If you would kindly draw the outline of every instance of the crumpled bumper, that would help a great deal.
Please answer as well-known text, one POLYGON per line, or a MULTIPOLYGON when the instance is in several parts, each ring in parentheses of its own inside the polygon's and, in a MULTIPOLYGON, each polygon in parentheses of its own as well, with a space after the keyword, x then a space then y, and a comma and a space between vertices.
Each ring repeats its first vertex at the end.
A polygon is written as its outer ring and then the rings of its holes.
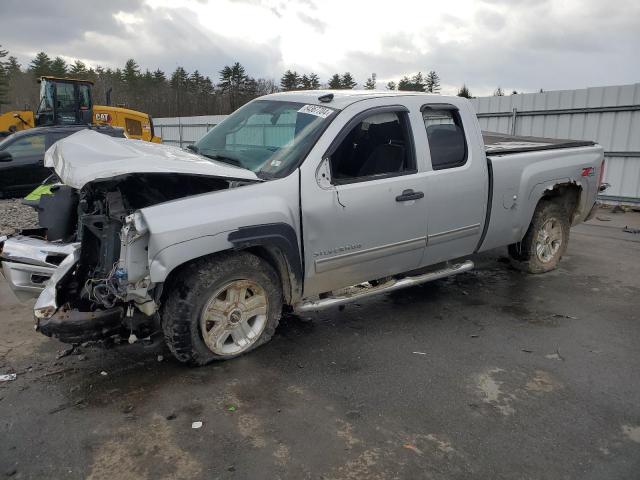
POLYGON ((22 300, 37 297, 34 309, 36 329, 44 335, 56 338, 66 343, 78 343, 86 341, 103 339, 116 333, 121 329, 124 312, 122 307, 84 312, 73 309, 65 309, 58 305, 56 292, 59 282, 72 270, 80 256, 80 243, 70 243, 50 242, 36 238, 18 235, 16 236, 0 238, 0 255, 3 273, 14 293, 22 300))
POLYGON ((66 273, 76 262, 70 263, 68 257, 76 258, 80 247, 80 243, 72 243, 50 242, 36 238, 20 235, 0 238, 0 257, 2 261, 2 272, 13 291, 19 299, 23 301, 40 296, 46 288, 50 279, 56 276, 61 279, 61 274, 55 275, 64 265, 66 273))
POLYGON ((101 340, 117 333, 121 330, 124 311, 123 307, 115 307, 110 309, 85 312, 74 310, 59 309, 51 316, 47 318, 36 318, 36 329, 44 335, 58 339, 63 342, 72 344, 95 340, 101 340))

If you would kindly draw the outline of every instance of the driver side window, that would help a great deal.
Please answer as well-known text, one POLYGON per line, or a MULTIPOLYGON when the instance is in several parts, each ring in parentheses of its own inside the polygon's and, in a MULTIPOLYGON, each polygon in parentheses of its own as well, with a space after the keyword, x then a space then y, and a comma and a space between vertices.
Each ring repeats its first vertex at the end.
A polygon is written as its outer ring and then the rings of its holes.
POLYGON ((407 113, 400 111, 388 111, 372 114, 361 121, 350 130, 330 157, 331 173, 334 183, 347 183, 402 174, 416 171, 407 113))

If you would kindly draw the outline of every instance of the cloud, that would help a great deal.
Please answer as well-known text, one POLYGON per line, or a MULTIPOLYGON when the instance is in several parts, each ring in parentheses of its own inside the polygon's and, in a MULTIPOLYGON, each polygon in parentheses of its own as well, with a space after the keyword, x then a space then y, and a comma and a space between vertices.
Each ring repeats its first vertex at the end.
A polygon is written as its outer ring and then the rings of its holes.
POLYGON ((506 20, 505 16, 494 10, 490 9, 481 9, 475 13, 475 18, 477 23, 485 27, 494 31, 498 31, 502 29, 506 24, 506 20))
POLYGON ((327 25, 326 23, 316 18, 310 16, 302 12, 297 12, 297 15, 300 20, 310 26, 319 33, 324 33, 327 25))
POLYGON ((490 93, 499 85, 504 88, 530 91, 637 82, 640 75, 640 62, 635 61, 640 44, 640 3, 628 0, 465 0, 438 3, 419 0, 398 0, 392 8, 363 7, 359 2, 296 0, 112 0, 108 2, 88 2, 84 0, 60 0, 53 2, 2 0, 2 45, 25 64, 40 50, 67 58, 78 58, 93 65, 121 67, 128 58, 133 58, 144 68, 172 71, 178 66, 217 78, 217 72, 225 65, 239 60, 252 76, 278 79, 283 71, 290 68, 302 73, 315 71, 325 82, 332 73, 350 71, 361 84, 373 72, 377 73, 380 86, 391 80, 420 71, 437 70, 445 86, 468 84, 474 94, 490 93))

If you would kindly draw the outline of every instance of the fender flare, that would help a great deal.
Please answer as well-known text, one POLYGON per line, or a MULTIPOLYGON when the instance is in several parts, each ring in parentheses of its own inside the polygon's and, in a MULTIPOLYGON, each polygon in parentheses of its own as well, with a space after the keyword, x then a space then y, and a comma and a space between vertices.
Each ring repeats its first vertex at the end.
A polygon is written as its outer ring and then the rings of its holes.
POLYGON ((232 244, 235 249, 244 249, 252 247, 265 247, 270 249, 274 249, 282 253, 286 262, 289 273, 293 278, 289 280, 292 287, 297 290, 302 290, 304 271, 302 257, 298 243, 298 238, 295 229, 290 225, 286 223, 271 223, 241 227, 236 230, 229 233, 227 238, 228 242, 232 244))

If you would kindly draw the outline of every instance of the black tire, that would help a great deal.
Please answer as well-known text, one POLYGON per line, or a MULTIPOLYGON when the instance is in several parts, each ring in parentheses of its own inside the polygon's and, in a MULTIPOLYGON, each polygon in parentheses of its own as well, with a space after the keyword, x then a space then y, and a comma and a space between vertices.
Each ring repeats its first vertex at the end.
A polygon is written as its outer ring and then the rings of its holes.
POLYGON ((204 365, 213 361, 230 359, 248 352, 268 342, 272 337, 279 322, 282 311, 282 292, 278 276, 270 265, 258 257, 247 252, 221 254, 197 260, 181 268, 171 282, 161 311, 162 325, 166 343, 173 354, 179 361, 195 365, 204 365), (255 341, 245 350, 239 353, 230 355, 221 355, 213 352, 204 341, 200 321, 204 309, 215 292, 230 282, 248 280, 260 285, 267 299, 266 325, 255 341))
POLYGON ((566 251, 569 240, 570 225, 568 212, 558 204, 552 201, 543 200, 538 205, 535 211, 530 225, 522 241, 509 245, 508 251, 515 267, 526 272, 535 274, 548 272, 555 269, 566 251), (560 228, 560 243, 554 253, 546 260, 537 252, 538 234, 548 221, 552 226, 560 228))

